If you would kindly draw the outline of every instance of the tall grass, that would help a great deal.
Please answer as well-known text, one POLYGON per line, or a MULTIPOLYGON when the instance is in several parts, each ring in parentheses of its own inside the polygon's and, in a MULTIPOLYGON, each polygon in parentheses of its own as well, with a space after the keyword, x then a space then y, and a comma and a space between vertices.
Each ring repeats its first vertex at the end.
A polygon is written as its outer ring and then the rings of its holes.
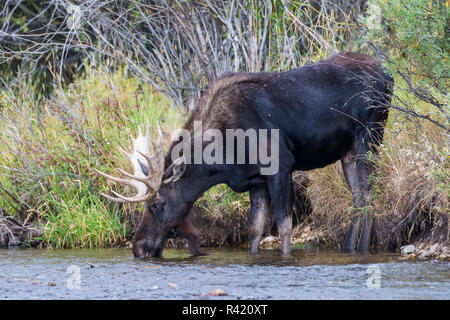
MULTIPOLYGON (((170 133, 187 119, 184 111, 173 106, 170 100, 141 81, 128 76, 126 69, 120 68, 112 72, 100 67, 90 68, 65 89, 55 88, 55 94, 47 98, 35 95, 33 84, 26 81, 11 84, 0 91, 0 205, 1 211, 25 223, 33 222, 41 231, 40 238, 43 244, 53 247, 98 247, 124 245, 131 237, 131 233, 142 209, 139 205, 118 205, 101 198, 98 194, 112 187, 111 183, 98 176, 94 168, 120 176, 117 168, 131 169, 127 158, 119 152, 119 145, 126 147, 130 143, 129 134, 135 135, 138 127, 148 119, 151 125, 159 122, 168 146, 170 133)), ((378 155, 371 158, 375 169, 371 177, 372 187, 371 203, 375 222, 375 241, 383 248, 394 248, 405 243, 425 239, 444 242, 448 237, 450 170, 447 132, 425 120, 409 118, 404 114, 392 109, 388 122, 384 142, 378 155)), ((310 172, 307 193, 312 205, 312 213, 301 225, 311 223, 329 245, 337 246, 342 242, 351 219, 351 194, 344 179, 340 162, 328 167, 310 172)), ((223 184, 208 191, 195 205, 195 218, 203 237, 203 243, 209 245, 234 245, 248 240, 249 193, 236 194, 223 184)), ((410 98, 399 82, 395 94, 405 101, 410 98)), ((415 106, 425 111, 430 107, 423 102, 415 106)), ((129 194, 133 190, 118 190, 129 194)), ((272 232, 269 224, 265 231, 272 232)))
POLYGON ((0 171, 0 207, 5 213, 23 221, 33 221, 42 229, 42 242, 53 247, 81 247, 110 246, 122 244, 130 237, 130 224, 128 214, 134 209, 129 206, 117 206, 99 196, 100 191, 106 192, 110 185, 92 169, 96 168, 118 175, 117 167, 126 168, 130 165, 126 157, 119 151, 118 147, 130 148, 129 134, 135 135, 138 127, 148 119, 151 125, 159 123, 168 141, 169 134, 185 117, 183 112, 175 109, 170 101, 163 95, 156 92, 148 85, 127 75, 126 69, 120 68, 112 73, 102 68, 89 68, 66 89, 57 88, 51 98, 33 97, 33 89, 26 81, 3 87, 0 93, 0 171))
POLYGON ((122 213, 118 206, 110 207, 101 200, 98 195, 89 193, 89 190, 82 190, 79 192, 62 192, 58 198, 50 193, 45 201, 49 209, 43 217, 45 222, 44 227, 44 240, 53 246, 58 247, 107 247, 124 244, 129 236, 130 228, 128 224, 123 222, 122 213))
MULTIPOLYGON (((439 242, 449 241, 450 211, 449 205, 450 187, 450 162, 448 146, 448 132, 424 119, 412 118, 396 110, 391 110, 388 121, 383 143, 380 147, 378 155, 371 155, 370 160, 374 169, 371 175, 371 197, 370 202, 374 219, 375 244, 383 249, 395 249, 404 244, 418 241, 439 242)), ((313 207, 313 212, 309 220, 324 236, 324 240, 334 247, 342 243, 351 221, 352 196, 346 184, 340 163, 336 163, 325 168, 312 171, 309 176, 311 181, 308 191, 313 207)), ((405 84, 397 78, 396 97, 415 105, 415 109, 425 112, 431 107, 424 102, 419 101, 402 89, 405 84)))
MULTIPOLYGON (((120 145, 128 147, 130 134, 136 134, 137 127, 148 119, 151 124, 160 123, 167 146, 173 129, 181 126, 186 117, 185 112, 172 106, 170 100, 144 83, 127 75, 126 69, 120 68, 112 72, 102 68, 90 68, 65 89, 56 88, 54 96, 46 98, 33 95, 33 85, 25 81, 3 88, 0 94, 0 171, 0 206, 1 210, 25 223, 33 222, 41 231, 41 243, 53 247, 98 247, 124 245, 130 238, 134 223, 139 217, 140 206, 113 204, 99 196, 99 192, 106 192, 112 185, 97 174, 93 168, 117 175, 121 175, 115 168, 131 169, 128 159, 117 150, 120 145)), ((438 242, 447 239, 449 212, 449 165, 447 132, 421 119, 407 119, 404 114, 394 110, 390 114, 384 141, 378 156, 371 158, 375 170, 371 177, 372 187, 371 203, 375 220, 375 240, 381 247, 391 248, 429 236, 438 242)), ((352 205, 351 194, 344 179, 340 163, 309 172, 310 182, 307 191, 312 207, 312 214, 303 223, 312 223, 329 245, 337 246, 341 243, 350 222, 352 205)), ((248 240, 248 221, 249 199, 248 193, 236 194, 223 184, 208 191, 195 205, 195 218, 203 237, 203 243, 209 245, 234 245, 248 240)), ((399 85, 395 94, 404 99, 409 98, 399 85)), ((423 103, 416 108, 426 111, 429 106, 423 103)), ((120 190, 127 194, 133 190, 120 190)), ((268 224, 266 232, 272 231, 268 224)))

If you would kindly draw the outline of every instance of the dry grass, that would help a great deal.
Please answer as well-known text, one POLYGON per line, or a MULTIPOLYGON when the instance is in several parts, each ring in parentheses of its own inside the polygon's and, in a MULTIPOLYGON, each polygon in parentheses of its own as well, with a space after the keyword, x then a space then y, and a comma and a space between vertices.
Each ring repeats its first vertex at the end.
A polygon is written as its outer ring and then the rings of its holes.
MULTIPOLYGON (((445 131, 427 122, 417 120, 406 124, 399 124, 397 115, 393 114, 383 144, 380 148, 378 157, 372 159, 375 169, 371 177, 372 190, 371 199, 374 221, 374 242, 376 246, 385 249, 395 249, 402 245, 417 241, 448 242, 450 238, 448 229, 449 221, 449 164, 447 138, 445 131)), ((346 184, 340 163, 336 163, 328 167, 311 172, 310 177, 311 182, 308 191, 313 207, 313 212, 308 222, 317 228, 323 235, 325 242, 333 246, 339 246, 343 241, 350 223, 352 202, 351 194, 346 184)))
POLYGON ((54 94, 47 98, 34 96, 35 88, 25 80, 0 89, 0 246, 27 245, 31 237, 53 247, 98 247, 122 245, 130 238, 129 213, 135 207, 114 205, 100 196, 100 192, 106 192, 111 186, 92 169, 96 169, 118 175, 117 167, 126 168, 130 166, 129 162, 119 150, 119 144, 129 150, 129 134, 135 135, 138 127, 148 119, 151 125, 158 123, 166 135, 167 145, 169 140, 169 133, 183 121, 185 114, 174 108, 169 99, 138 79, 130 78, 123 67, 111 72, 102 67, 88 69, 67 88, 55 88, 54 94))
POLYGON ((387 133, 386 142, 381 149, 380 161, 376 162, 377 168, 374 179, 373 205, 375 209, 375 235, 378 244, 385 248, 395 248, 405 244, 418 241, 444 242, 449 241, 448 227, 449 223, 449 186, 450 164, 446 145, 447 137, 444 131, 428 123, 418 124, 415 130, 405 130, 398 133, 395 129, 387 133))

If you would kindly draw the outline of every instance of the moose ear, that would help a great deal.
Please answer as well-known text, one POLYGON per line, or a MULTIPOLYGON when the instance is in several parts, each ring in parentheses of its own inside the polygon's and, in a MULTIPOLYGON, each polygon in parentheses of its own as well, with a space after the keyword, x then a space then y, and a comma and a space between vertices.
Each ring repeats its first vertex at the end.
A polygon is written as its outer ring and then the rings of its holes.
POLYGON ((163 180, 163 183, 175 182, 181 178, 184 173, 186 169, 186 161, 184 157, 180 157, 173 161, 173 163, 166 169, 166 173, 168 177, 163 180))

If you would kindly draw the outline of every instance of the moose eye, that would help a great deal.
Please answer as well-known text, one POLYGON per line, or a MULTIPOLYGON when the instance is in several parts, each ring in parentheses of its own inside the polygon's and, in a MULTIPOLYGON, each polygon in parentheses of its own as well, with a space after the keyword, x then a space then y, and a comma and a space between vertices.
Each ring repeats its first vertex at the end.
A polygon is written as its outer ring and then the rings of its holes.
POLYGON ((151 205, 151 209, 153 213, 158 213, 162 211, 163 207, 163 203, 162 203, 158 201, 159 202, 156 202, 151 205))

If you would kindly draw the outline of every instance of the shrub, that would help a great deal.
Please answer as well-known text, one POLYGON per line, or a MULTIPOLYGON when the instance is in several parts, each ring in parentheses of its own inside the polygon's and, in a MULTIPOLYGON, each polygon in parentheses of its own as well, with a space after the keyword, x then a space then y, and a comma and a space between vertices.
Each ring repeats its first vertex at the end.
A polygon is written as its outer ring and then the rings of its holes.
POLYGON ((93 169, 97 169, 119 175, 115 168, 126 168, 130 166, 126 157, 119 151, 118 146, 128 147, 128 134, 136 134, 136 128, 148 119, 152 126, 158 121, 163 131, 169 133, 183 118, 185 113, 175 109, 167 98, 139 80, 128 77, 125 69, 120 68, 114 73, 101 68, 97 69, 90 68, 66 89, 56 88, 54 96, 48 98, 34 97, 26 81, 3 88, 0 94, 0 115, 2 119, 0 126, 0 166, 2 173, 0 177, 0 207, 6 213, 24 221, 35 221, 41 226, 43 242, 55 247, 110 246, 123 243, 130 235, 129 219, 124 219, 130 208, 113 204, 98 195, 109 186, 93 169))
POLYGON ((419 117, 429 120, 443 128, 448 128, 450 116, 448 88, 450 43, 448 39, 448 29, 449 13, 448 2, 437 0, 369 0, 368 16, 363 21, 366 28, 366 35, 365 39, 375 45, 386 59, 385 65, 396 77, 398 89, 409 93, 401 98, 397 95, 395 107, 400 110, 408 117, 419 117))

